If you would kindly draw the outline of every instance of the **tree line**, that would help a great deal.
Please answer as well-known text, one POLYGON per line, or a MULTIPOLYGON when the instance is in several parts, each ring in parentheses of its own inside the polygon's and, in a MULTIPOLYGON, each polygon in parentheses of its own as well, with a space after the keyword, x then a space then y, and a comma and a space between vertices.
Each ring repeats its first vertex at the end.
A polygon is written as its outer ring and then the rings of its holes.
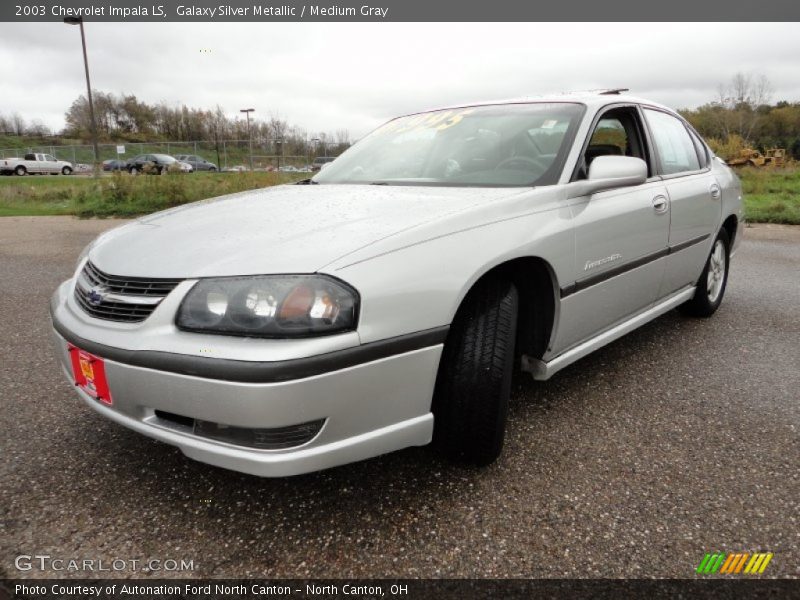
POLYGON ((695 109, 684 109, 681 113, 709 143, 716 153, 724 159, 729 159, 745 148, 754 148, 763 151, 769 148, 785 148, 794 159, 800 159, 800 102, 779 101, 772 103, 772 85, 764 75, 738 73, 726 84, 720 85, 715 99, 695 109))
MULTIPOLYGON (((772 104, 772 85, 764 75, 738 73, 728 83, 720 85, 713 100, 695 109, 686 109, 679 111, 710 144, 716 153, 726 159, 731 158, 746 146, 760 150, 776 147, 786 148, 795 159, 800 159, 800 102, 779 101, 772 104)), ((93 97, 99 142, 216 141, 249 139, 246 119, 242 117, 229 118, 218 105, 212 110, 193 108, 183 105, 151 104, 141 101, 131 94, 116 94, 94 90, 93 97)), ((349 133, 344 129, 331 132, 309 132, 274 116, 264 119, 255 114, 250 123, 253 144, 263 152, 288 155, 328 154, 336 156, 350 145, 349 133)), ((65 114, 66 126, 60 134, 63 138, 90 140, 90 120, 87 98, 82 95, 73 102, 65 114)), ((17 112, 9 116, 0 114, 0 131, 20 135, 44 136, 51 132, 39 121, 26 122, 17 112)))
MULTIPOLYGON (((185 105, 149 104, 130 94, 116 94, 93 90, 92 97, 99 143, 126 142, 195 141, 218 142, 226 140, 248 140, 251 133, 254 147, 266 153, 304 156, 313 152, 337 155, 350 145, 349 132, 344 129, 328 132, 309 132, 278 117, 260 118, 251 113, 249 134, 246 117, 229 118, 219 105, 212 110, 192 108, 185 105)), ((59 134, 61 138, 87 141, 91 139, 91 122, 88 101, 85 95, 80 95, 70 106, 65 115, 66 126, 59 134)), ((45 136, 51 133, 38 120, 27 123, 17 112, 9 116, 0 114, 0 133, 18 135, 45 136)))

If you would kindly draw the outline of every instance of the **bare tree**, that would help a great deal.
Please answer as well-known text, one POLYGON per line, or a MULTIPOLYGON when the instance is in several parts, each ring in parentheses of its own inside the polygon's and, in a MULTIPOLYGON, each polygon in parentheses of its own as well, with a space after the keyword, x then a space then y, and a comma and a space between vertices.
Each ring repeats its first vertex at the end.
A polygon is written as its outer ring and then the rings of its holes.
POLYGON ((24 118, 20 114, 15 112, 11 116, 11 122, 12 130, 16 135, 20 136, 24 134, 26 125, 24 118))
POLYGON ((772 95, 772 85, 764 74, 743 73, 739 72, 734 75, 728 84, 721 84, 718 88, 718 97, 715 104, 721 108, 718 112, 719 126, 726 138, 733 134, 740 135, 748 145, 754 130, 760 118, 758 108, 769 103, 772 95))
POLYGON ((35 119, 30 122, 26 129, 26 133, 29 135, 38 136, 46 136, 51 134, 50 130, 40 119, 35 119))

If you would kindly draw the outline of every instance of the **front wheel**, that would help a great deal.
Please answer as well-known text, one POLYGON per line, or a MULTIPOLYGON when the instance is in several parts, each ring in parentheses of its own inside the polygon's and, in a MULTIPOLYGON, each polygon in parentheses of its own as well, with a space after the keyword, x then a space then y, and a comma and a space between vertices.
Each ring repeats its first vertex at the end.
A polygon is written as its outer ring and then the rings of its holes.
POLYGON ((130 167, 129 172, 132 175, 138 175, 139 171, 137 167, 133 166, 135 167, 130 167))
POLYGON ((698 280, 694 297, 679 307, 680 311, 684 314, 697 317, 709 317, 714 314, 721 304, 726 287, 729 267, 729 252, 730 240, 726 230, 721 229, 712 247, 711 252, 704 268, 698 280))
POLYGON ((69 175, 72 173, 72 169, 70 167, 66 166, 65 165, 62 169, 61 173, 64 175, 69 175))
POLYGON ((485 465, 494 461, 502 452, 513 368, 518 307, 518 291, 508 280, 490 279, 481 283, 469 293, 454 319, 442 355, 433 403, 434 423, 434 444, 450 457, 472 464, 485 465))

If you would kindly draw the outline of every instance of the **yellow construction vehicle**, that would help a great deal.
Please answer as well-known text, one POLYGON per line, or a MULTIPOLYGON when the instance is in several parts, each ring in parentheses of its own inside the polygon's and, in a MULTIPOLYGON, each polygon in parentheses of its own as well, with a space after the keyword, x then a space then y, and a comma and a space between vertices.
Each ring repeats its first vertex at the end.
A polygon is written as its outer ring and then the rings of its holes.
POLYGON ((744 166, 761 167, 774 166, 781 167, 785 165, 786 161, 786 150, 782 148, 774 148, 766 149, 763 154, 757 150, 750 148, 745 148, 740 151, 738 155, 727 161, 727 164, 731 166, 744 166))

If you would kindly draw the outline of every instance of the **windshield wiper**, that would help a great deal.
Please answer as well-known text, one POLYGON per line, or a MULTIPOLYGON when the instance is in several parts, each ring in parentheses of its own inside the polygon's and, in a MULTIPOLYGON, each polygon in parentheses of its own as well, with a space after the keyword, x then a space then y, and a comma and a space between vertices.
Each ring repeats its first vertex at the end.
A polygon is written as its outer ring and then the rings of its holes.
POLYGON ((385 185, 383 186, 391 185, 388 182, 382 181, 377 181, 373 182, 370 182, 370 185, 385 185))
POLYGON ((296 182, 295 185, 319 185, 319 182, 315 181, 314 182, 311 178, 307 178, 296 182))

